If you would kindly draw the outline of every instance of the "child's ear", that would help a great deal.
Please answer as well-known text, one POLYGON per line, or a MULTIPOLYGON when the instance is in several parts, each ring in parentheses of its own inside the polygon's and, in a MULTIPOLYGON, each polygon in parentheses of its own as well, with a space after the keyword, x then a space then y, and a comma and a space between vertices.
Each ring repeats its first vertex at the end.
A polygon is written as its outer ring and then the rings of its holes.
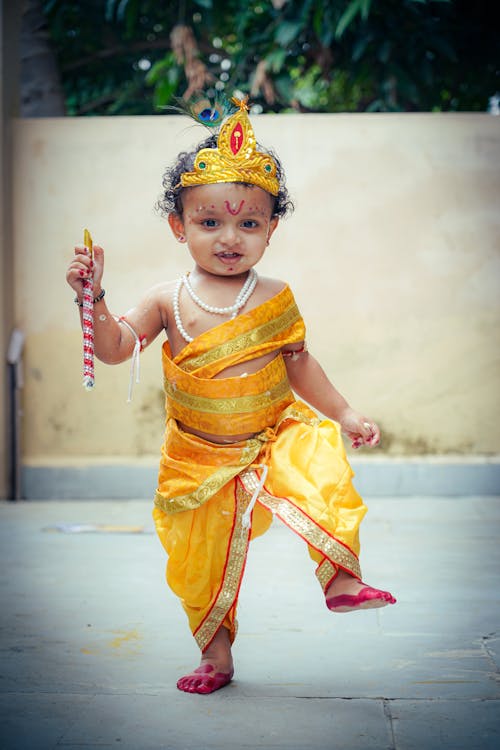
POLYGON ((184 223, 181 216, 177 213, 172 213, 168 215, 168 222, 170 226, 171 230, 175 237, 179 241, 185 241, 184 223))
POLYGON ((269 243, 270 239, 276 228, 279 222, 279 217, 277 216, 273 216, 270 221, 267 239, 267 243, 269 243))

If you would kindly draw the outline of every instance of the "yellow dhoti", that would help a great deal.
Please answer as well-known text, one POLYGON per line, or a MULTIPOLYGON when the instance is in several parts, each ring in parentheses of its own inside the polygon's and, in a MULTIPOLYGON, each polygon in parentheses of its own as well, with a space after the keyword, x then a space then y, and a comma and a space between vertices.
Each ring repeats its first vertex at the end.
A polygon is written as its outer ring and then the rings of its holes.
POLYGON ((280 354, 268 367, 246 378, 213 379, 215 361, 221 370, 235 362, 235 340, 240 341, 241 357, 248 359, 260 352, 303 340, 304 328, 288 286, 277 296, 250 312, 201 335, 172 360, 167 344, 164 349, 165 386, 167 393, 167 426, 153 515, 160 540, 168 553, 167 581, 185 609, 194 636, 201 650, 206 649, 222 624, 227 628, 233 641, 236 633, 236 606, 250 540, 266 532, 274 515, 306 541, 312 559, 317 563, 316 574, 324 591, 341 567, 360 579, 358 528, 367 509, 352 484, 352 472, 346 458, 339 427, 329 420, 320 421, 309 407, 296 401, 286 385, 286 371, 280 354), (216 434, 238 434, 242 424, 247 425, 253 413, 257 417, 251 424, 261 431, 250 440, 229 444, 212 443, 179 429, 176 419, 216 434), (252 340, 252 353, 248 357, 248 340, 252 340))

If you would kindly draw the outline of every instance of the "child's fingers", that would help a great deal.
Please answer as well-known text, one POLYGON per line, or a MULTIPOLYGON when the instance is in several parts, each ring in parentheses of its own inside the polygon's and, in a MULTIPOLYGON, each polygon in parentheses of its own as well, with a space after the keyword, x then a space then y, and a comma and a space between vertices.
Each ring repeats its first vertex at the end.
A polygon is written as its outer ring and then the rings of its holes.
POLYGON ((378 444, 380 440, 380 431, 378 425, 368 418, 355 413, 352 418, 344 421, 341 425, 344 433, 351 441, 352 448, 357 449, 363 446, 368 446, 372 447, 378 444))
POLYGON ((89 261, 85 262, 75 258, 75 261, 71 263, 68 269, 68 273, 76 274, 82 276, 91 276, 93 272, 93 264, 89 261))
POLYGON ((104 251, 102 247, 95 245, 94 244, 93 253, 93 259, 94 261, 96 266, 101 266, 101 268, 104 264, 104 251))
POLYGON ((69 285, 79 293, 81 290, 81 284, 88 279, 93 279, 95 284, 99 284, 102 277, 103 267, 103 248, 94 245, 92 257, 88 248, 84 244, 79 244, 74 247, 74 258, 70 264, 66 273, 66 279, 69 285))
POLYGON ((374 433, 374 425, 369 421, 365 418, 363 418, 360 425, 360 434, 364 441, 370 441, 374 433))
POLYGON ((86 269, 93 272, 96 266, 100 264, 102 267, 103 255, 103 249, 94 245, 92 257, 91 257, 89 249, 85 246, 79 244, 74 247, 75 258, 72 264, 78 263, 81 265, 76 267, 86 269))
POLYGON ((358 434, 349 436, 353 438, 352 447, 356 449, 361 447, 364 445, 372 447, 376 446, 380 440, 380 430, 376 424, 364 418, 360 425, 358 434))
POLYGON ((82 267, 89 268, 89 269, 93 267, 93 262, 88 254, 86 254, 84 248, 75 248, 75 256, 73 260, 70 265, 70 267, 75 264, 79 264, 81 268, 82 267))
POLYGON ((82 245, 76 245, 74 248, 75 255, 81 255, 85 257, 89 257, 90 256, 90 252, 88 248, 86 246, 82 245))
POLYGON ((372 446, 375 446, 379 444, 381 436, 380 430, 378 426, 379 425, 374 424, 373 426, 374 428, 372 437, 369 444, 372 446))
MULTIPOLYGON (((79 244, 74 247, 74 251, 76 256, 90 257, 91 253, 89 248, 84 245, 79 244)), ((95 259, 97 257, 101 260, 103 260, 104 252, 103 248, 97 245, 93 245, 92 251, 92 255, 95 259)))
POLYGON ((97 245, 94 245, 93 250, 93 260, 92 269, 93 267, 94 280, 96 283, 100 283, 102 279, 104 268, 104 252, 103 248, 97 245))
POLYGON ((67 283, 78 293, 80 292, 82 283, 93 276, 93 264, 89 256, 84 253, 84 248, 80 247, 75 247, 75 256, 68 268, 66 274, 67 283))
POLYGON ((82 283, 91 278, 91 274, 81 269, 71 269, 67 271, 66 279, 69 285, 78 292, 81 290, 82 283))

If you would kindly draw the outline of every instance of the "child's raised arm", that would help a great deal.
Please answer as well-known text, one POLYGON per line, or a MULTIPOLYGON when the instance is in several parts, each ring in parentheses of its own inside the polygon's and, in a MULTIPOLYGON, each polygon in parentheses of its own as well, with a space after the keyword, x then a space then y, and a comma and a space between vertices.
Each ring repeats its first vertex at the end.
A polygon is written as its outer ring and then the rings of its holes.
MULTIPOLYGON (((132 355, 136 341, 133 333, 126 325, 122 325, 109 311, 101 284, 104 267, 104 249, 94 244, 92 261, 84 246, 75 246, 75 256, 66 273, 66 280, 76 293, 75 301, 79 306, 81 323, 83 310, 82 304, 83 280, 93 276, 94 312, 94 351, 98 359, 108 364, 116 364, 124 361, 132 355)), ((160 304, 160 294, 159 287, 154 287, 135 307, 130 310, 124 318, 140 339, 142 349, 151 341, 168 325, 160 304)))
POLYGON ((373 447, 380 442, 380 431, 378 426, 371 420, 353 410, 343 396, 337 391, 316 359, 306 351, 301 350, 296 356, 286 356, 285 361, 291 386, 295 393, 328 418, 335 420, 339 423, 343 431, 352 441, 352 447, 357 448, 364 445, 373 447))

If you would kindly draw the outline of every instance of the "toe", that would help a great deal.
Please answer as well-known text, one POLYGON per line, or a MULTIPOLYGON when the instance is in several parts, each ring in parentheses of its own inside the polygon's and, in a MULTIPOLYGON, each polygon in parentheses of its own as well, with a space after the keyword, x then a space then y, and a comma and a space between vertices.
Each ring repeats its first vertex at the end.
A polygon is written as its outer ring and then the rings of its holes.
POLYGON ((184 691, 188 691, 189 687, 189 682, 187 678, 188 677, 183 677, 178 680, 176 685, 178 689, 184 691))
POLYGON ((177 688, 182 691, 195 694, 206 694, 212 692, 214 688, 214 680, 212 675, 206 674, 207 670, 206 668, 202 667, 189 674, 182 677, 177 681, 177 688))
POLYGON ((232 667, 229 672, 215 672, 213 666, 203 665, 191 673, 180 678, 177 682, 177 688, 182 691, 190 693, 203 694, 208 694, 223 687, 229 683, 234 675, 232 667))
POLYGON ((179 679, 177 683, 177 688, 182 691, 191 693, 196 692, 196 688, 198 681, 199 683, 199 678, 194 675, 186 675, 179 679))
POLYGON ((199 683, 195 692, 202 694, 208 694, 212 692, 214 687, 214 682, 212 678, 208 677, 199 683))

